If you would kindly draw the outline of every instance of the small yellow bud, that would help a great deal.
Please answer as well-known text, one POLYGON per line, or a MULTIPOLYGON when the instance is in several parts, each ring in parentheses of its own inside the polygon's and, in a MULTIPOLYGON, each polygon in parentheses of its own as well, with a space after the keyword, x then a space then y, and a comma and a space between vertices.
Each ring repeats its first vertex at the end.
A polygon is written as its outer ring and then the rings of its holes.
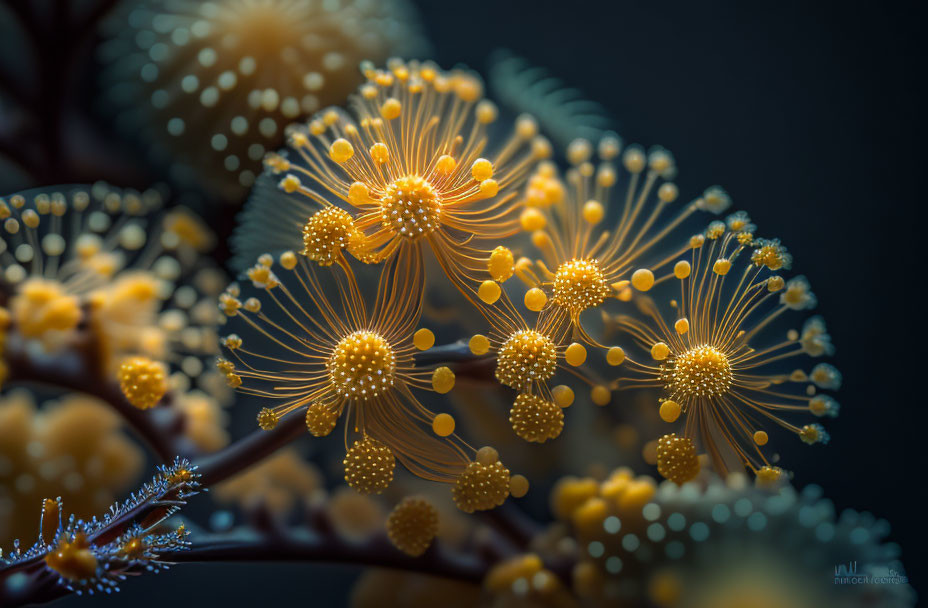
POLYGON ((485 198, 491 198, 497 195, 499 190, 499 185, 497 181, 493 179, 486 179, 480 183, 480 187, 479 187, 481 195, 485 198))
POLYGON ((400 101, 394 98, 388 98, 381 107, 380 113, 383 118, 387 120, 392 120, 397 118, 400 116, 402 108, 400 101))
POLYGON ((437 368, 433 373, 432 378, 432 386, 435 391, 441 394, 448 393, 454 387, 455 381, 455 374, 451 369, 445 366, 437 368))
POLYGON ((606 386, 598 385, 591 390, 591 399, 595 405, 604 406, 608 404, 611 400, 611 391, 606 386))
POLYGON ((349 187, 348 196, 349 202, 356 206, 363 205, 369 201, 370 190, 366 183, 360 182, 355 182, 349 187))
POLYGON ((589 224, 594 225, 599 223, 603 218, 605 213, 602 204, 594 200, 590 200, 585 203, 582 209, 582 213, 583 217, 589 224))
POLYGON ((529 481, 524 475, 515 475, 510 478, 510 495, 516 498, 522 498, 528 493, 529 487, 529 481))
POLYGON ((620 347, 611 347, 607 352, 606 359, 608 364, 612 366, 617 366, 623 363, 625 359, 625 354, 624 350, 620 347))
POLYGON ((632 274, 631 283, 634 288, 640 291, 648 291, 654 284, 654 276, 651 270, 647 269, 638 269, 632 274))
POLYGON ((457 164, 454 158, 448 155, 443 155, 438 158, 437 164, 437 168, 439 172, 444 174, 448 174, 452 173, 455 169, 457 164))
POLYGON ((297 262, 296 254, 292 251, 286 251, 280 255, 280 265, 284 268, 288 270, 292 270, 296 266, 297 262))
POLYGON ((487 280, 482 283, 478 289, 478 296, 485 304, 492 305, 501 297, 501 289, 498 283, 492 280, 487 280))
POLYGON ((531 288, 526 293, 524 297, 524 303, 526 308, 534 312, 541 311, 547 301, 547 297, 541 289, 537 288, 531 288))
POLYGON ((167 376, 167 370, 163 364, 144 357, 132 357, 123 362, 118 372, 120 387, 124 395, 131 405, 139 409, 149 409, 158 404, 168 389, 167 376))
POLYGON ((455 428, 455 419, 450 415, 445 413, 441 413, 436 415, 432 422, 432 429, 435 434, 442 437, 446 437, 452 434, 455 428))
POLYGON ((423 351, 430 349, 435 344, 435 337, 433 332, 426 328, 422 328, 415 332, 413 339, 413 344, 418 350, 423 351))
POLYGON ((491 465, 499 460, 499 455, 497 450, 491 446, 484 446, 477 451, 476 456, 476 461, 483 466, 487 466, 491 465))
POLYGON ((479 182, 492 178, 493 174, 493 168, 492 163, 488 160, 483 158, 479 158, 473 162, 471 169, 471 173, 474 179, 479 182))
POLYGON ((662 420, 668 423, 672 423, 676 421, 681 414, 682 410, 681 406, 677 402, 670 400, 666 400, 660 405, 659 414, 662 420))
POLYGON ((651 355, 654 360, 660 361, 664 360, 669 356, 670 350, 666 343, 659 342, 654 344, 651 348, 651 355))
POLYGON ((527 232, 532 232, 544 229, 548 221, 542 212, 535 208, 530 208, 524 209, 520 216, 520 221, 522 229, 527 232))
POLYGON ((484 355, 490 350, 490 343, 487 337, 480 334, 475 334, 469 341, 468 345, 471 352, 476 355, 484 355))
POLYGON ((379 164, 385 164, 389 159, 389 150, 384 143, 378 142, 371 146, 370 153, 372 160, 379 164))
POLYGON ((354 152, 353 146, 345 138, 339 138, 332 143, 329 150, 329 156, 335 163, 343 163, 348 161, 353 156, 354 152))
POLYGON ((585 347, 581 344, 575 342, 570 344, 565 351, 565 360, 572 366, 577 367, 581 365, 586 361, 587 353, 585 347))
POLYGON ((574 392, 571 388, 565 385, 558 385, 553 387, 551 393, 553 402, 562 408, 566 408, 572 405, 575 397, 574 392))

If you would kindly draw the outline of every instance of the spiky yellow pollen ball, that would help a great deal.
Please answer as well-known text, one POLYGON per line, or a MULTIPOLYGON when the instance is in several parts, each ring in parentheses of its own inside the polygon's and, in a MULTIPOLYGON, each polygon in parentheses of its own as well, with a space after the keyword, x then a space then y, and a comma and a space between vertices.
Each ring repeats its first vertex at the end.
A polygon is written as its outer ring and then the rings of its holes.
POLYGON ((442 203, 437 192, 427 180, 415 175, 397 179, 388 186, 381 200, 380 216, 382 225, 395 234, 414 240, 429 234, 441 224, 442 203))
POLYGON ((261 429, 267 431, 274 429, 277 425, 279 421, 279 416, 275 411, 269 408, 264 408, 258 413, 257 420, 258 424, 261 429))
POLYGON ((144 357, 131 357, 122 363, 118 371, 118 378, 122 392, 131 405, 139 409, 149 409, 158 404, 168 389, 167 376, 167 370, 163 364, 144 357))
POLYGON ((305 418, 306 425, 310 433, 315 437, 322 437, 327 436, 333 431, 338 419, 338 414, 337 410, 322 402, 312 402, 307 408, 305 418))
POLYGON ((723 352, 708 344, 690 349, 679 355, 669 358, 661 367, 661 378, 669 392, 675 395, 679 394, 688 397, 715 397, 725 394, 731 386, 733 375, 729 359, 723 352))
POLYGON ((303 227, 303 255, 322 266, 327 266, 336 262, 341 254, 341 250, 347 248, 351 251, 359 245, 363 239, 361 232, 357 229, 351 216, 347 211, 333 206, 315 212, 309 219, 303 227))
POLYGON ((377 440, 370 437, 365 437, 356 441, 348 451, 343 462, 345 474, 345 479, 349 486, 364 494, 378 494, 384 491, 392 483, 395 466, 395 458, 389 447, 377 440))
POLYGON ((417 557, 423 554, 428 549, 437 533, 439 519, 437 509, 430 503, 424 499, 416 497, 405 497, 392 511, 387 522, 387 530, 388 538, 395 547, 404 553, 413 557, 417 557))
POLYGON ((470 463, 457 479, 452 489, 452 497, 459 509, 467 513, 491 509, 503 504, 509 495, 510 479, 510 471, 498 460, 484 464, 478 453, 480 460, 470 463))
POLYGON ((579 313, 589 308, 600 305, 611 294, 603 271, 597 259, 572 259, 560 265, 555 274, 553 289, 553 303, 574 313, 579 313))
POLYGON ((353 332, 338 342, 327 363, 330 385, 337 394, 344 397, 365 400, 381 395, 393 386, 396 366, 396 357, 392 346, 379 334, 365 330, 353 332))
POLYGON ((517 389, 522 389, 534 381, 545 381, 554 375, 557 365, 555 344, 548 337, 534 330, 522 330, 514 333, 505 341, 499 349, 495 374, 498 381, 507 386, 517 389))
POLYGON ((682 484, 693 479, 699 474, 700 466, 695 445, 692 439, 685 437, 679 437, 674 433, 659 438, 657 449, 657 464, 659 473, 665 478, 678 484, 682 484))
POLYGON ((559 436, 564 426, 564 415, 562 409, 555 403, 538 396, 523 393, 517 396, 510 412, 510 423, 515 433, 525 441, 541 443, 559 436))

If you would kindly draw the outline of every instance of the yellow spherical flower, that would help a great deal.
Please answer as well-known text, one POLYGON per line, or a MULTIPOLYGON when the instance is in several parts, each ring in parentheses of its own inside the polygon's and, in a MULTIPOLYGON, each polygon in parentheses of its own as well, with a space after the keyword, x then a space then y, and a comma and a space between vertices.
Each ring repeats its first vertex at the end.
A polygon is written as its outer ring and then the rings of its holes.
MULTIPOLYGON (((797 435, 805 443, 827 443, 828 435, 820 424, 792 425, 787 416, 803 413, 837 415, 838 404, 818 390, 839 388, 841 375, 828 364, 819 364, 809 372, 798 369, 792 372, 782 369, 783 362, 805 356, 818 357, 834 352, 821 317, 810 318, 802 333, 791 329, 782 340, 764 340, 764 330, 786 312, 811 308, 816 301, 803 277, 786 280, 772 272, 789 269, 791 258, 779 241, 754 238, 748 215, 738 212, 728 217, 726 222, 713 222, 704 233, 692 237, 690 260, 678 260, 674 275, 679 284, 665 313, 653 300, 641 300, 640 317, 622 316, 616 319, 617 328, 627 333, 642 351, 641 358, 626 357, 622 365, 627 374, 618 379, 618 387, 657 386, 665 390, 660 402, 660 417, 670 423, 685 417, 686 437, 663 438, 664 462, 674 481, 689 479, 698 469, 692 439, 711 457, 716 469, 724 475, 731 471, 732 464, 739 461, 756 473, 771 466, 761 448, 771 439, 760 424, 770 420, 797 435)), ((662 450, 658 447, 659 467, 662 450)))
POLYGON ((700 469, 699 460, 693 440, 687 437, 677 437, 675 433, 671 433, 660 438, 657 448, 657 464, 659 473, 665 478, 678 484, 682 484, 695 478, 700 469))
MULTIPOLYGON (((515 432, 528 441, 542 441, 557 437, 563 424, 561 408, 569 406, 573 400, 572 388, 562 384, 553 387, 549 385, 560 369, 569 371, 571 375, 592 387, 596 386, 589 373, 582 367, 586 360, 586 349, 578 343, 567 344, 569 326, 560 322, 558 317, 547 312, 540 313, 532 324, 517 310, 506 294, 502 294, 500 304, 478 308, 492 329, 487 336, 479 335, 472 338, 469 345, 474 354, 489 352, 496 356, 495 377, 498 382, 519 392, 510 419, 515 432)), ((609 388, 598 387, 609 395, 609 388)))
POLYGON ((311 434, 316 437, 323 437, 329 435, 337 424, 338 416, 338 411, 323 402, 314 402, 307 407, 306 414, 306 425, 311 434))
POLYGON ((169 165, 174 180, 209 187, 235 199, 254 183, 264 153, 282 144, 286 125, 331 103, 341 102, 362 79, 356 67, 364 59, 382 61, 393 55, 419 55, 426 45, 418 31, 416 16, 407 0, 316 2, 284 0, 221 0, 217 2, 165 2, 157 0, 128 1, 103 24, 106 41, 100 48, 109 101, 117 126, 140 135, 156 162, 169 165))
POLYGON ((345 471, 345 481, 352 487, 364 494, 379 494, 392 483, 395 464, 395 458, 390 448, 378 441, 369 437, 365 437, 356 441, 353 446, 349 449, 343 462, 345 471))
POLYGON ((405 497, 392 511, 387 521, 387 529, 388 537, 395 547, 408 555, 415 557, 422 555, 429 547, 438 531, 438 511, 433 505, 423 498, 413 497, 405 497))
MULTIPOLYGON (((246 263, 262 252, 289 248, 297 251, 300 232, 316 232, 317 210, 337 209, 338 228, 346 237, 327 242, 325 261, 346 249, 364 262, 378 262, 395 256, 398 251, 428 246, 455 285, 470 296, 474 289, 468 279, 487 273, 487 265, 498 239, 517 233, 519 224, 516 194, 537 158, 546 153, 534 134, 518 128, 503 142, 491 135, 491 123, 497 118, 492 103, 482 99, 483 83, 472 73, 462 70, 442 71, 432 64, 396 60, 382 70, 365 63, 363 71, 367 81, 351 99, 350 113, 332 107, 316 115, 306 126, 291 130, 289 156, 270 155, 266 161, 269 172, 275 175, 282 193, 267 192, 261 183, 242 216, 240 226, 233 240, 240 264, 246 263), (343 213, 349 213, 354 223, 346 223, 343 213)), ((505 260, 494 258, 495 276, 506 277, 505 260)), ((519 125, 532 120, 523 116, 519 125)))
POLYGON ((150 409, 158 404, 168 389, 166 368, 163 364, 144 357, 131 357, 120 366, 117 377, 123 394, 131 405, 139 409, 150 409))
POLYGON ((510 479, 510 471, 498 459, 494 450, 484 449, 480 451, 493 452, 487 456, 481 455, 477 461, 471 462, 455 482, 452 491, 452 496, 458 508, 467 513, 471 513, 475 511, 492 509, 503 504, 509 495, 510 479))
POLYGON ((552 401, 546 400, 536 395, 519 394, 510 412, 510 424, 517 435, 526 441, 542 443, 559 436, 563 427, 564 416, 560 407, 552 401))

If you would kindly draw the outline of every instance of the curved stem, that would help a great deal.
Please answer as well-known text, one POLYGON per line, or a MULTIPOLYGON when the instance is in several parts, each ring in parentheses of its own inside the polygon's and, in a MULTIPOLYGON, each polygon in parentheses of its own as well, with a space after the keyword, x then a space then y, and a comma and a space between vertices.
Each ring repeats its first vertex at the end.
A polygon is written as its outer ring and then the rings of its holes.
POLYGON ((240 530, 225 534, 191 537, 192 549, 161 555, 161 559, 172 562, 311 562, 342 563, 404 570, 477 583, 481 581, 491 567, 490 563, 473 555, 457 553, 435 542, 423 556, 412 557, 402 553, 391 544, 383 534, 361 542, 352 542, 336 535, 317 534, 308 529, 287 529, 284 535, 260 535, 247 530, 240 530))
POLYGON ((256 430, 218 452, 204 456, 194 462, 198 468, 202 485, 208 487, 224 480, 258 462, 306 432, 304 417, 298 414, 292 414, 282 418, 278 425, 270 431, 256 430))

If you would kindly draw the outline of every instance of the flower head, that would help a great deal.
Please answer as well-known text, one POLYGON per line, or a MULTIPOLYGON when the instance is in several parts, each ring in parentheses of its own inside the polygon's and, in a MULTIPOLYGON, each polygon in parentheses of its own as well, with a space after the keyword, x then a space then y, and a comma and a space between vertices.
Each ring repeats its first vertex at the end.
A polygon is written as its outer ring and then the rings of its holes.
POLYGON ((804 280, 801 285, 803 297, 787 297, 788 283, 776 272, 789 266, 789 255, 779 241, 758 239, 743 231, 744 218, 736 217, 740 230, 731 230, 723 223, 713 223, 707 232, 692 239, 691 261, 679 260, 674 267, 680 289, 679 299, 671 300, 667 313, 650 299, 640 299, 641 316, 618 316, 618 325, 645 354, 643 358, 626 357, 627 374, 617 381, 620 388, 653 387, 661 389, 660 415, 667 423, 686 418, 685 433, 710 455, 718 471, 725 473, 743 464, 757 472, 771 465, 761 449, 770 441, 765 425, 771 422, 796 434, 805 444, 826 443, 829 436, 820 425, 795 426, 788 418, 804 413, 820 415, 838 410, 825 404, 817 388, 838 388, 821 366, 807 372, 782 367, 789 361, 806 355, 815 357, 834 352, 820 317, 814 317, 801 334, 792 329, 779 341, 764 340, 765 331, 783 314, 795 308, 794 302, 812 297, 804 280))
POLYGON ((351 113, 333 107, 318 114, 306 125, 291 129, 287 155, 270 154, 264 161, 282 191, 274 194, 259 186, 246 211, 234 240, 240 259, 252 259, 262 251, 291 248, 322 264, 329 264, 345 251, 368 263, 393 258, 399 251, 428 245, 449 277, 459 285, 478 272, 489 253, 488 243, 518 231, 518 205, 514 198, 535 160, 548 154, 551 146, 539 136, 533 119, 521 116, 509 138, 499 142, 490 132, 498 113, 492 102, 482 99, 483 83, 473 74, 464 70, 442 71, 430 63, 392 61, 384 71, 365 64, 366 82, 351 99, 351 113))
POLYGON ((368 307, 353 274, 341 268, 320 271, 304 257, 286 251, 276 262, 266 255, 247 273, 254 286, 264 293, 241 302, 238 285, 227 290, 221 306, 233 320, 241 320, 242 332, 222 339, 229 356, 218 363, 221 370, 239 391, 278 404, 264 409, 259 415, 259 424, 267 430, 292 411, 304 410, 307 427, 314 436, 323 436, 333 431, 339 419, 345 419, 345 480, 362 493, 381 493, 392 483, 397 460, 415 475, 429 480, 452 483, 465 473, 475 452, 453 432, 454 422, 450 414, 437 415, 424 406, 415 393, 422 391, 446 392, 453 384, 453 373, 448 367, 417 366, 413 354, 432 345, 434 338, 417 331, 423 294, 422 261, 417 251, 406 250, 382 267, 374 303, 368 307))

